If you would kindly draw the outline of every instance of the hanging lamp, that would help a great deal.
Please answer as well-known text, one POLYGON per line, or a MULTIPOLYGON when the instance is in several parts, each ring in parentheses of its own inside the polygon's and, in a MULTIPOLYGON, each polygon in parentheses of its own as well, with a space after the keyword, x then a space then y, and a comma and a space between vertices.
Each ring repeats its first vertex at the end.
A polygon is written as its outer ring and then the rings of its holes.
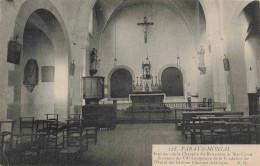
POLYGON ((117 26, 116 28, 117 19, 115 17, 115 26, 114 30, 115 28, 114 37, 115 35, 114 40, 114 55, 115 53, 114 61, 114 66, 117 66, 117 62, 116 49, 117 49, 116 46, 116 35, 117 37, 116 33, 117 31, 116 30, 117 26))

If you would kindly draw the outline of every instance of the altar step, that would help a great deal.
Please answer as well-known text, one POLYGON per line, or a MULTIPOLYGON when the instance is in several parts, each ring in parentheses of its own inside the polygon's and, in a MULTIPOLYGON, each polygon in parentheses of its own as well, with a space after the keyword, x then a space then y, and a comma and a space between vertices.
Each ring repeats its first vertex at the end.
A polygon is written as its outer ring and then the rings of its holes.
POLYGON ((151 120, 147 119, 143 120, 134 119, 136 120, 124 119, 119 119, 115 122, 117 122, 117 124, 131 124, 146 123, 173 123, 174 125, 175 121, 174 119, 158 120, 151 120))
POLYGON ((126 111, 122 110, 117 110, 116 115, 116 119, 117 123, 162 123, 175 122, 175 113, 172 111, 160 111, 154 112, 156 111, 150 112, 141 112, 143 111, 138 112, 126 113, 126 111))

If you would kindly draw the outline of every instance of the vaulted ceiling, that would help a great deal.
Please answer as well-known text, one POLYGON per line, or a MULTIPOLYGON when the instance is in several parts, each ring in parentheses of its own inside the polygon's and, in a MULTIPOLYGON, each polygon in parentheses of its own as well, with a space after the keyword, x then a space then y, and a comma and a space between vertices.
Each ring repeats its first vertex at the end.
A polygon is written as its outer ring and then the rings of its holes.
POLYGON ((198 37, 198 31, 206 31, 206 22, 205 15, 199 0, 108 0, 97 0, 95 5, 94 7, 96 11, 97 20, 98 22, 98 26, 101 38, 102 38, 102 34, 108 22, 113 19, 115 15, 116 15, 121 11, 127 8, 135 5, 146 4, 152 5, 154 4, 163 6, 177 12, 184 21, 188 28, 195 41, 194 40, 195 43, 198 37), (199 23, 199 26, 195 26, 198 25, 199 23))

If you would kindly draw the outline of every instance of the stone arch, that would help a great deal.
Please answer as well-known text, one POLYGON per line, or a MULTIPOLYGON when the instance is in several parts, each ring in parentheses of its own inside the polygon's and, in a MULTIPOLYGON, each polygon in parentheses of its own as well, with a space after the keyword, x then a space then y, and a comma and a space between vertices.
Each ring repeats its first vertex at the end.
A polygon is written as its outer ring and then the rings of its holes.
POLYGON ((164 66, 163 66, 158 73, 158 79, 161 78, 162 74, 162 72, 166 69, 171 67, 178 68, 181 72, 183 76, 183 84, 187 83, 186 82, 186 75, 185 70, 180 66, 175 65, 177 64, 168 64, 164 66))
POLYGON ((240 1, 238 6, 236 8, 232 15, 232 20, 238 19, 237 18, 239 15, 243 10, 246 6, 252 2, 257 1, 255 0, 248 0, 246 1, 240 1))
POLYGON ((181 72, 178 68, 170 67, 168 68, 167 68, 162 72, 161 81, 162 90, 166 95, 167 96, 184 96, 183 85, 183 77, 181 72))
MULTIPOLYGON (((216 17, 216 12, 217 14, 218 15, 219 15, 218 10, 215 12, 212 12, 213 11, 211 10, 216 10, 216 8, 219 8, 219 1, 217 0, 213 1, 215 0, 210 1, 210 2, 214 4, 210 6, 210 5, 209 1, 206 0, 199 0, 201 5, 204 12, 206 24, 206 31, 209 35, 210 31, 210 28, 213 28, 209 26, 211 25, 212 16, 211 13, 214 13, 214 17, 216 17), (210 12, 208 11, 212 11, 210 12)), ((220 18, 218 17, 217 17, 218 19, 220 18)))
POLYGON ((248 0, 246 1, 242 1, 238 2, 236 6, 232 12, 232 16, 228 25, 227 35, 228 39, 227 44, 227 55, 230 61, 230 71, 227 77, 228 83, 230 87, 232 95, 235 96, 231 101, 232 110, 239 111, 243 111, 247 116, 249 112, 248 92, 250 85, 253 81, 249 81, 248 77, 251 72, 248 65, 250 60, 249 55, 246 56, 247 45, 245 40, 247 33, 247 19, 243 12, 246 7, 251 3, 258 1, 252 0, 248 0))
POLYGON ((233 25, 237 23, 239 16, 246 6, 250 4, 252 2, 257 1, 255 0, 247 0, 238 2, 239 3, 232 14, 231 21, 229 25, 228 24, 229 29, 228 27, 228 31, 227 35, 228 34, 232 33, 232 27, 231 29, 232 25, 233 25))
POLYGON ((187 92, 186 94, 187 86, 186 88, 187 84, 186 86, 187 80, 186 73, 184 69, 180 66, 178 66, 175 64, 168 64, 164 66, 163 66, 158 73, 158 79, 161 80, 163 71, 168 68, 174 67, 172 68, 178 68, 182 74, 183 82, 183 95, 186 99, 187 95, 187 92))
MULTIPOLYGON (((135 75, 134 72, 130 67, 123 65, 118 65, 120 66, 116 66, 112 69, 111 70, 108 75, 107 79, 108 95, 108 100, 112 100, 111 95, 111 77, 114 72, 119 69, 124 69, 128 71, 128 73, 129 71, 132 77, 132 81, 136 80, 135 79, 135 75)), ((122 98, 118 98, 118 100, 123 100, 122 98)))
MULTIPOLYGON (((48 28, 48 25, 44 25, 47 27, 38 26, 38 29, 43 31, 46 35, 51 41, 54 46, 55 54, 59 55, 60 57, 65 58, 65 66, 63 66, 64 70, 62 74, 64 77, 64 84, 63 88, 66 92, 63 99, 62 97, 62 102, 58 100, 55 100, 54 108, 54 112, 45 112, 48 113, 56 113, 63 114, 65 119, 65 114, 69 112, 70 103, 68 102, 72 95, 69 89, 71 82, 69 78, 69 74, 68 69, 71 62, 71 49, 69 40, 69 36, 64 22, 57 8, 48 0, 43 1, 41 0, 26 0, 21 6, 16 17, 13 36, 19 35, 19 39, 18 42, 24 44, 24 39, 25 29, 28 22, 30 18, 32 18, 35 13, 39 11, 45 11, 49 13, 57 20, 57 24, 61 30, 60 32, 51 33, 51 31, 46 31, 46 27, 48 28)), ((16 95, 14 102, 15 104, 22 105, 22 98, 21 93, 16 95)), ((14 72, 22 74, 23 68, 24 66, 21 64, 15 66, 14 72)), ((22 91, 22 81, 16 81, 20 83, 14 86, 15 91, 22 91)), ((47 23, 41 20, 36 21, 40 24, 43 23, 47 23)), ((60 87, 55 89, 55 94, 58 94, 57 89, 60 89, 60 87)), ((20 57, 23 58, 23 50, 20 57)), ((57 81, 54 83, 60 82, 61 85, 61 81, 57 81)), ((41 69, 40 65, 38 69, 41 69)), ((39 81, 41 78, 39 75, 39 81)), ((57 77, 56 80, 60 80, 57 77)), ((21 106, 21 111, 23 106, 21 106)), ((18 78, 21 79, 23 78, 18 78)))
MULTIPOLYGON (((23 32, 28 19, 31 14, 38 9, 45 9, 52 13, 57 19, 61 26, 63 30, 66 39, 66 43, 69 47, 69 36, 64 22, 57 8, 48 0, 43 0, 45 1, 39 0, 28 0, 22 4, 17 15, 15 22, 14 33, 12 34, 20 36, 18 41, 22 43, 23 37, 24 32, 23 32)), ((70 47, 67 48, 70 49, 70 47)))

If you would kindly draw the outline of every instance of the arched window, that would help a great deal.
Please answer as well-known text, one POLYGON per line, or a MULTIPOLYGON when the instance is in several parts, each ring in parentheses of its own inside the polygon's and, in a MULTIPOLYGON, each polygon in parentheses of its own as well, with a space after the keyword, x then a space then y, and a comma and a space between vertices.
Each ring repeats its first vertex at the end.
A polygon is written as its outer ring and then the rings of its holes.
POLYGON ((183 77, 181 72, 178 68, 172 67, 168 67, 170 68, 166 68, 162 73, 161 79, 162 85, 162 89, 166 94, 166 96, 184 96, 183 87, 183 77))
POLYGON ((132 77, 131 73, 128 70, 121 68, 114 71, 111 76, 110 82, 111 98, 128 98, 130 93, 131 93, 132 89, 132 77))

